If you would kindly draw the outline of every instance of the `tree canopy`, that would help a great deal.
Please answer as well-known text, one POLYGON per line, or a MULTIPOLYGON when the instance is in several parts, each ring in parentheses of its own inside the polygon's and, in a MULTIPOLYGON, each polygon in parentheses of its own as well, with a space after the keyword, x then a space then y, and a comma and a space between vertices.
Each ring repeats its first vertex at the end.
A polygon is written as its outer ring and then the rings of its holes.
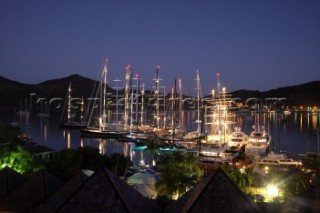
POLYGON ((104 155, 100 155, 99 150, 89 146, 84 147, 80 147, 76 150, 72 149, 64 149, 56 153, 56 155, 54 159, 46 164, 46 168, 52 173, 63 179, 68 179, 74 176, 78 172, 83 169, 95 171, 101 166, 105 166, 118 176, 123 176, 125 172, 127 167, 132 164, 132 163, 128 157, 124 157, 123 155, 118 153, 114 153, 110 158, 104 155))
POLYGON ((195 162, 195 157, 190 154, 183 154, 179 152, 170 152, 169 154, 161 153, 158 165, 160 169, 161 175, 160 180, 156 183, 156 187, 159 196, 164 195, 171 199, 172 199, 174 195, 181 196, 194 186, 199 182, 202 175, 202 172, 200 168, 195 162))
POLYGON ((4 145, 0 146, 0 169, 5 168, 3 167, 8 167, 12 169, 21 174, 24 174, 31 175, 37 172, 42 168, 42 164, 30 153, 24 149, 19 145, 15 145, 12 144, 8 145, 4 145))

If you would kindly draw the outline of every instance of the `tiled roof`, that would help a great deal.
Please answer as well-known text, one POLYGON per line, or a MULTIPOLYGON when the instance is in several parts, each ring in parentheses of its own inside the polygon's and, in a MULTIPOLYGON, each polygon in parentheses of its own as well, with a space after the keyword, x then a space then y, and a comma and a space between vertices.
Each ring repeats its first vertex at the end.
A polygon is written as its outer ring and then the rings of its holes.
POLYGON ((9 168, 10 167, 5 167, 4 169, 0 170, 0 198, 2 198, 10 193, 20 186, 26 179, 26 177, 9 168))
POLYGON ((290 211, 309 212, 319 212, 319 202, 320 186, 309 195, 302 198, 297 198, 291 199, 279 205, 266 205, 269 203, 261 203, 265 205, 259 206, 240 190, 237 186, 225 173, 220 167, 213 173, 207 177, 186 194, 163 210, 158 207, 153 201, 144 197, 130 186, 116 176, 111 173, 108 169, 102 167, 89 177, 82 172, 79 173, 65 184, 47 172, 43 171, 38 173, 21 184, 22 180, 19 174, 8 168, 4 169, 0 171, 0 192, 2 196, 0 200, 0 212, 109 212, 136 212, 140 213, 149 212, 165 212, 169 213, 192 212, 261 212, 286 212, 290 211))
POLYGON ((51 195, 58 189, 63 185, 63 182, 55 177, 49 173, 45 171, 41 171, 30 178, 14 191, 2 199, 0 201, 0 211, 20 212, 24 212, 35 205, 44 200, 51 195))
POLYGON ((246 213, 253 212, 261 212, 260 208, 245 194, 237 187, 234 183, 225 173, 220 167, 214 173, 210 175, 177 201, 171 205, 167 207, 165 212, 227 212, 242 212, 246 213))
POLYGON ((66 202, 69 197, 77 190, 82 186, 89 177, 84 173, 80 170, 77 175, 76 175, 65 184, 51 196, 49 198, 42 202, 38 204, 32 209, 28 212, 33 212, 33 213, 37 212, 41 213, 44 212, 48 213, 52 212, 56 212, 59 206, 66 202))
POLYGON ((79 190, 75 192, 73 196, 68 200, 58 209, 58 212, 135 212, 139 213, 148 212, 160 212, 160 208, 151 200, 144 197, 123 181, 119 178, 112 174, 108 169, 102 167, 93 174, 79 190))

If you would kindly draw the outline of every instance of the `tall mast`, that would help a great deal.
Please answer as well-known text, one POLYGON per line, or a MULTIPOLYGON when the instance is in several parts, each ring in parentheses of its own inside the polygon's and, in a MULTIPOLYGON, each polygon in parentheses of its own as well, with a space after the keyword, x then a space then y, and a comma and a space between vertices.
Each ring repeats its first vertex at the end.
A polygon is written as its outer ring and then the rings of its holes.
POLYGON ((125 104, 124 121, 124 129, 127 130, 129 129, 129 110, 130 112, 129 98, 131 85, 131 67, 129 64, 126 68, 125 85, 125 104))
POLYGON ((176 82, 176 78, 174 82, 174 87, 172 87, 171 92, 171 126, 172 128, 174 127, 175 111, 174 113, 175 105, 175 92, 176 82))
POLYGON ((159 119, 160 121, 159 114, 159 72, 160 66, 157 66, 156 72, 155 83, 156 81, 155 96, 155 106, 156 104, 155 111, 156 127, 157 128, 159 128, 159 119))
POLYGON ((197 100, 197 118, 196 123, 198 124, 197 129, 198 134, 202 133, 201 132, 201 127, 200 112, 200 97, 201 99, 200 94, 201 92, 200 83, 199 70, 197 70, 196 80, 197 100))
POLYGON ((176 95, 176 80, 175 78, 174 86, 172 94, 173 94, 172 97, 173 97, 172 100, 173 105, 172 106, 172 123, 173 121, 172 125, 173 131, 172 137, 172 141, 174 142, 175 136, 175 126, 176 120, 175 122, 176 118, 175 113, 175 109, 176 103, 175 105, 176 95))
POLYGON ((114 88, 116 91, 116 126, 118 126, 119 122, 119 91, 120 87, 119 86, 119 82, 123 81, 119 79, 118 80, 118 76, 115 80, 112 80, 115 82, 116 86, 114 88))
POLYGON ((167 122, 166 113, 165 108, 166 110, 166 89, 167 88, 163 87, 163 128, 166 129, 167 122))
POLYGON ((182 125, 181 127, 183 119, 182 114, 183 103, 182 98, 183 94, 182 93, 182 80, 183 79, 179 78, 179 83, 178 81, 179 85, 178 84, 179 88, 179 128, 183 129, 182 128, 182 125))
POLYGON ((67 114, 67 118, 69 124, 71 120, 71 84, 70 82, 68 89, 68 103, 67 114))
POLYGON ((144 116, 145 118, 144 113, 144 100, 145 90, 144 92, 145 88, 144 89, 145 85, 146 84, 142 83, 142 87, 141 96, 142 94, 141 103, 141 113, 140 122, 141 126, 143 126, 145 122, 144 121, 144 116))
POLYGON ((131 90, 130 99, 130 124, 129 128, 130 132, 132 132, 133 122, 133 117, 132 119, 133 113, 133 104, 134 102, 133 97, 134 95, 132 91, 131 90))
POLYGON ((220 93, 220 73, 218 72, 216 73, 217 79, 217 86, 218 102, 218 125, 219 141, 221 147, 222 134, 221 125, 221 113, 220 109, 221 111, 220 106, 221 108, 220 104, 221 106, 220 93))
MULTIPOLYGON (((138 131, 139 121, 139 112, 140 114, 139 107, 139 92, 140 84, 139 86, 140 80, 140 75, 137 73, 136 73, 134 78, 131 80, 135 80, 136 81, 135 86, 135 94, 133 94, 133 90, 132 92, 132 96, 134 95, 134 99, 135 103, 134 101, 135 107, 134 105, 135 111, 135 115, 136 127, 138 131)), ((133 111, 133 107, 132 105, 132 109, 133 111)), ((133 99, 132 100, 133 102, 133 99)))
POLYGON ((83 122, 83 116, 84 106, 83 95, 81 99, 81 103, 80 116, 80 121, 82 125, 83 122))
MULTIPOLYGON (((101 89, 102 92, 101 93, 103 103, 102 110, 102 120, 101 127, 102 125, 102 130, 105 130, 106 124, 106 102, 107 96, 106 98, 107 90, 107 67, 108 59, 105 59, 103 67, 102 77, 103 81, 101 89)), ((101 113, 101 108, 100 111, 101 113)), ((101 107, 101 104, 100 105, 101 107)))

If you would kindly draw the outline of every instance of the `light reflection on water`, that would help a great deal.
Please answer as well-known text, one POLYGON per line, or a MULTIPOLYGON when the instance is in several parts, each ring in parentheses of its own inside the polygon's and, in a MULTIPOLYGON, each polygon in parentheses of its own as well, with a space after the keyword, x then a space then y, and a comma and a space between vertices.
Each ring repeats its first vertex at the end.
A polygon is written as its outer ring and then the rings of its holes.
MULTIPOLYGON (((129 156, 136 165, 143 159, 148 164, 152 164, 150 154, 145 151, 133 151, 134 145, 131 143, 119 142, 113 139, 81 138, 79 130, 59 129, 59 120, 60 116, 51 114, 51 117, 40 117, 33 113, 27 122, 26 117, 22 117, 17 119, 20 123, 21 128, 23 132, 31 135, 34 141, 42 145, 47 146, 57 151, 66 148, 70 148, 77 149, 78 147, 91 146, 99 149, 100 153, 109 156, 116 152, 129 156), (25 125, 28 121, 32 126, 27 128, 25 125)), ((319 126, 319 114, 294 112, 287 114, 272 112, 268 113, 257 113, 259 116, 259 121, 270 133, 273 140, 274 150, 283 150, 295 153, 316 152, 318 148, 318 144, 316 131, 319 126)), ((238 124, 245 133, 249 134, 253 129, 252 127, 256 120, 253 113, 240 113, 236 115, 238 124)), ((181 125, 188 131, 195 131, 197 128, 197 124, 193 122, 197 119, 196 111, 185 111, 180 118, 181 125)), ((12 123, 12 113, 0 112, 1 115, 0 122, 8 124, 12 123)))
POLYGON ((314 152, 318 151, 317 148, 317 143, 318 143, 316 134, 317 126, 319 126, 319 114, 305 113, 294 112, 290 115, 286 115, 278 121, 278 127, 273 129, 272 133, 276 136, 273 141, 277 144, 277 148, 281 150, 285 150, 297 153, 309 152, 313 151, 314 152))
POLYGON ((312 130, 316 131, 318 126, 319 118, 318 114, 314 113, 312 115, 312 130))

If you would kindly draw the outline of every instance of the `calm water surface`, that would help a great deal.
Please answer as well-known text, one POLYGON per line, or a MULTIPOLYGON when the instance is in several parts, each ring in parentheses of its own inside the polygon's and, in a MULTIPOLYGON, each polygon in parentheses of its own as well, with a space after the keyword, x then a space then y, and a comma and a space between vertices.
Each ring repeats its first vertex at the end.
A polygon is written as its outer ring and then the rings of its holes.
MULTIPOLYGON (((121 142, 111 139, 81 138, 79 130, 59 129, 59 123, 60 115, 51 113, 49 117, 41 117, 36 114, 31 114, 28 121, 26 116, 18 116, 11 112, 1 112, 0 122, 3 124, 9 124, 14 120, 20 123, 20 127, 24 133, 31 135, 33 141, 58 151, 65 148, 71 148, 76 149, 81 146, 91 146, 99 149, 101 153, 111 156, 115 152, 121 153, 126 156, 130 156, 132 160, 136 165, 143 159, 147 164, 151 164, 151 158, 148 152, 138 151, 133 151, 135 144, 133 143, 121 142), (29 122, 30 126, 25 125, 29 122)), ((272 112, 274 113, 237 113, 237 122, 244 132, 248 134, 253 130, 253 126, 259 114, 259 123, 265 127, 270 133, 273 141, 275 151, 284 150, 296 154, 308 152, 318 152, 317 128, 319 128, 319 114, 303 112, 294 112, 287 114, 272 112)), ((194 111, 185 111, 181 117, 181 121, 187 131, 196 131, 196 126, 193 121, 197 118, 194 111)))

